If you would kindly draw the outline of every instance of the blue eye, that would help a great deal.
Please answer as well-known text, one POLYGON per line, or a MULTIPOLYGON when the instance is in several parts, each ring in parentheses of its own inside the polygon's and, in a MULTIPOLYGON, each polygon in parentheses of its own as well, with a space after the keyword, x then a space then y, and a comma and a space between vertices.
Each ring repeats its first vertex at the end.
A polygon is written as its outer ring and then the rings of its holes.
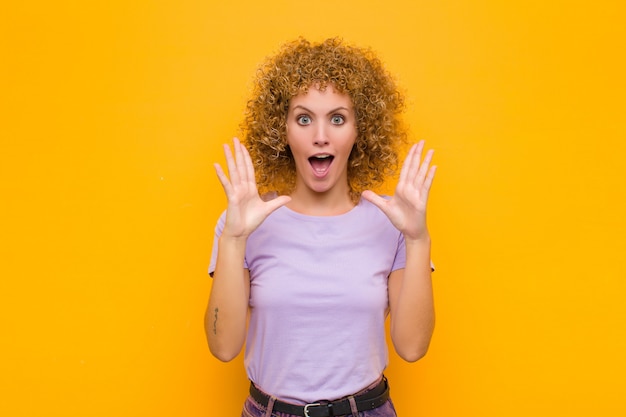
POLYGON ((344 117, 341 115, 333 115, 331 119, 331 123, 336 125, 340 125, 344 123, 345 121, 344 117))
POLYGON ((307 115, 302 115, 298 116, 296 120, 297 120, 298 124, 303 125, 309 125, 311 122, 311 118, 307 115))

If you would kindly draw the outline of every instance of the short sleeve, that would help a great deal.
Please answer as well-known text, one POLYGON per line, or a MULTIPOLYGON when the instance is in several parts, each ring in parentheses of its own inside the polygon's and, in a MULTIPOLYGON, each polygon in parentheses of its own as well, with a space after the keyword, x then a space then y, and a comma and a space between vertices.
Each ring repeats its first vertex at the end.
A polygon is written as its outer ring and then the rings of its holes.
POLYGON ((396 270, 405 268, 406 264, 406 250, 405 241, 404 237, 402 233, 398 233, 398 241, 396 253, 392 267, 391 272, 396 270))
MULTIPOLYGON (((393 271, 404 268, 406 264, 406 248, 404 236, 401 232, 398 239, 398 247, 392 268, 392 272, 393 271)), ((432 260, 430 262, 431 271, 434 272, 435 270, 435 266, 432 260)))

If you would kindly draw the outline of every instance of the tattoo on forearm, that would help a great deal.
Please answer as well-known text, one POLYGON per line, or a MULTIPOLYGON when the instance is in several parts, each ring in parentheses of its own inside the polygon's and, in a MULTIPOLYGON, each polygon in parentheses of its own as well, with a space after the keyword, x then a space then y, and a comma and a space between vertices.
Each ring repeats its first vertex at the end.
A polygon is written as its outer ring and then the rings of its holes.
POLYGON ((214 327, 213 329, 215 335, 217 333, 217 329, 216 325, 218 316, 218 309, 217 306, 214 310, 214 327))

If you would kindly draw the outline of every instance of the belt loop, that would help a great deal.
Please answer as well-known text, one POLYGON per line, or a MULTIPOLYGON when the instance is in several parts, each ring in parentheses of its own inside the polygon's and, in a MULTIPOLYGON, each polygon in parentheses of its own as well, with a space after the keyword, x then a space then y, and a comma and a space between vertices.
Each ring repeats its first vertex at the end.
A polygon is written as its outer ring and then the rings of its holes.
POLYGON ((265 417, 271 417, 273 409, 274 404, 276 400, 276 397, 272 396, 271 395, 267 405, 265 417))
POLYGON ((358 417, 358 411, 355 399, 354 400, 354 396, 349 396, 348 399, 353 417, 358 417))

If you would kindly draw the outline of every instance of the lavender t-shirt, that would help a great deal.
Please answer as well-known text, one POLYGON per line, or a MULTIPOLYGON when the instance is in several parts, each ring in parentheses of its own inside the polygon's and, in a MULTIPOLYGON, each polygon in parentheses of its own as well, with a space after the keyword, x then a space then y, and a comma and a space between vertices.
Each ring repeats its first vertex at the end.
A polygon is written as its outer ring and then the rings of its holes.
MULTIPOLYGON (((321 400, 333 400, 360 391, 376 380, 387 366, 388 358, 385 333, 385 319, 388 306, 387 280, 390 273, 405 266, 404 237, 377 207, 363 199, 350 212, 341 215, 325 217, 303 215, 283 207, 272 213, 248 239, 244 267, 250 270, 250 318, 244 360, 248 376, 259 388, 281 400, 301 404, 321 400)), ((217 241, 223 229, 225 214, 218 221, 209 272, 213 272, 217 255, 217 241)))

